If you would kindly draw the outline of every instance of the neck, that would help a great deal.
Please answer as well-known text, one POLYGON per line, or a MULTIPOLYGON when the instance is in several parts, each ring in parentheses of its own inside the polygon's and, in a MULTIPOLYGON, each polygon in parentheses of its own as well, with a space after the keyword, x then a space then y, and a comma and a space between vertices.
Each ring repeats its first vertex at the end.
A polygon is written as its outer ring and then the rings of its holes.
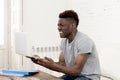
POLYGON ((74 30, 68 38, 69 43, 73 41, 75 37, 77 32, 79 31, 77 30, 75 30, 75 32, 74 30))

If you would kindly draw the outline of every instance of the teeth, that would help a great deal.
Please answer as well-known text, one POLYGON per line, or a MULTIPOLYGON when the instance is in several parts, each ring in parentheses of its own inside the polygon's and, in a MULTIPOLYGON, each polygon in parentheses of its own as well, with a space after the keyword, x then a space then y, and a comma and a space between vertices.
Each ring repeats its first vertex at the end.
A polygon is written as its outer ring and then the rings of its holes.
POLYGON ((59 33, 63 33, 61 30, 59 33))

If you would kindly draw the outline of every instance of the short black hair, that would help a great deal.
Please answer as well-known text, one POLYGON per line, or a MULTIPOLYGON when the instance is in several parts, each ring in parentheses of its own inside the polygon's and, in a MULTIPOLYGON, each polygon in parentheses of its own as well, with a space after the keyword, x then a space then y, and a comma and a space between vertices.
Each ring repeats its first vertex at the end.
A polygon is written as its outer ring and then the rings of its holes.
POLYGON ((68 18, 72 19, 76 22, 76 26, 78 26, 79 22, 78 14, 73 10, 67 10, 63 11, 63 12, 59 14, 59 18, 68 18))

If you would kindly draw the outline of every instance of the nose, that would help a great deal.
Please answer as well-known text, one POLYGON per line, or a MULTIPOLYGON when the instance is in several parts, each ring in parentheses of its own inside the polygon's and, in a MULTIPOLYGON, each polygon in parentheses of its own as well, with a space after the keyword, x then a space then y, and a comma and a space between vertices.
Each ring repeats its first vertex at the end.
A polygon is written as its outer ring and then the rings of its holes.
POLYGON ((62 27, 58 26, 58 30, 61 30, 61 28, 62 27))

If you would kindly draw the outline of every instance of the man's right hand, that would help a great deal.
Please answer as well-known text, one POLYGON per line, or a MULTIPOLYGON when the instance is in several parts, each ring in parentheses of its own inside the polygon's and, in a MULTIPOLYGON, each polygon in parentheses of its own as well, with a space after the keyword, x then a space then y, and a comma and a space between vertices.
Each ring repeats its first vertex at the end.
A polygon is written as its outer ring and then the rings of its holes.
POLYGON ((41 58, 37 55, 32 55, 34 56, 29 58, 35 63, 40 65, 41 63, 42 58, 41 58))

